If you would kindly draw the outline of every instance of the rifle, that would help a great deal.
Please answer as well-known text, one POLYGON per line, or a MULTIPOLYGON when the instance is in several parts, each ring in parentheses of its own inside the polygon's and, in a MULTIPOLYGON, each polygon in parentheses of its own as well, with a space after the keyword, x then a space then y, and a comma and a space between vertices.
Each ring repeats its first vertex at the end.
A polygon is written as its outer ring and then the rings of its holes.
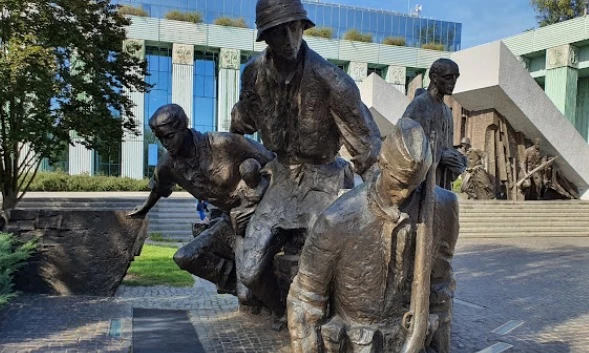
POLYGON ((533 174, 546 168, 553 164, 555 160, 559 158, 557 155, 546 162, 543 163, 539 166, 531 171, 523 178, 516 183, 517 187, 520 188, 526 180, 532 176, 533 174))
POLYGON ((430 145, 432 150, 433 162, 428 172, 425 183, 425 187, 422 196, 419 222, 417 229, 416 247, 410 306, 410 311, 403 316, 402 325, 409 333, 409 334, 400 353, 418 353, 424 346, 426 338, 428 327, 430 296, 430 284, 432 268, 434 247, 433 234, 433 223, 436 181, 436 171, 438 163, 436 162, 437 150, 437 138, 435 130, 430 137, 430 145))

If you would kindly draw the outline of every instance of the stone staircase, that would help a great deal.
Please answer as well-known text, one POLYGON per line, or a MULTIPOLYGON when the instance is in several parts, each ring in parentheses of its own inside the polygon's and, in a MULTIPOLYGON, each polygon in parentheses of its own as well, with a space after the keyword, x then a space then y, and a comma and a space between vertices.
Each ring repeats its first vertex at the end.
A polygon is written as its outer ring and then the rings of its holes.
POLYGON ((460 238, 489 238, 512 237, 589 237, 589 202, 584 201, 482 201, 460 200, 460 238))
POLYGON ((149 234, 158 233, 166 238, 184 242, 192 240, 192 224, 198 221, 199 217, 196 208, 196 200, 191 196, 189 197, 172 197, 165 199, 161 199, 149 213, 149 234))
MULTIPOLYGON (((46 193, 34 192, 26 194, 22 201, 18 205, 19 209, 85 210, 118 210, 131 211, 137 206, 142 205, 149 193, 46 193)), ((198 215, 196 211, 196 201, 192 196, 186 193, 176 193, 168 198, 162 198, 150 212, 148 234, 159 233, 165 238, 181 241, 188 241, 192 239, 192 223, 198 221, 198 215)))
MULTIPOLYGON (((589 201, 530 201, 526 202, 502 201, 482 201, 460 200, 460 238, 538 237, 589 237, 589 201)), ((145 201, 147 193, 28 193, 19 205, 19 208, 32 209, 123 210, 130 211, 145 201)), ((197 222, 196 201, 192 196, 186 193, 174 193, 171 197, 161 199, 149 214, 149 234, 158 233, 167 238, 184 242, 192 239, 192 223, 197 222)))

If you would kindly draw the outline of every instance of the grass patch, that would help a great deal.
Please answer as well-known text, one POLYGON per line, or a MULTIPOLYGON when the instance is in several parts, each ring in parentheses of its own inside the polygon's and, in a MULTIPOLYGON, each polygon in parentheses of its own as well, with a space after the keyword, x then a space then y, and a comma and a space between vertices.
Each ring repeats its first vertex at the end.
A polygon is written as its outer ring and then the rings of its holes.
POLYGON ((135 258, 131 265, 123 282, 124 285, 133 286, 154 286, 159 285, 177 287, 186 287, 191 286, 195 283, 192 275, 187 272, 182 270, 174 263, 173 258, 174 253, 178 250, 176 247, 170 247, 145 244, 143 248, 141 256, 135 258))
POLYGON ((164 237, 163 234, 159 233, 152 233, 149 235, 149 239, 152 241, 159 242, 171 242, 169 243, 176 242, 176 241, 172 239, 164 237))
POLYGON ((436 50, 440 51, 444 51, 445 49, 445 45, 440 43, 426 43, 422 45, 422 49, 436 50))
POLYGON ((126 5, 121 5, 123 6, 119 6, 118 11, 119 14, 124 15, 130 15, 142 17, 148 17, 148 13, 146 11, 139 7, 130 6, 126 5))
POLYGON ((344 34, 344 39, 346 40, 362 42, 371 43, 373 42, 373 38, 372 34, 368 33, 361 33, 357 30, 355 29, 351 29, 344 34))
POLYGON ((167 13, 166 13, 164 17, 169 20, 174 20, 178 21, 189 22, 197 24, 203 22, 203 17, 201 13, 199 12, 191 11, 193 12, 185 12, 177 10, 173 10, 167 13))
POLYGON ((304 31, 304 34, 308 36, 325 38, 328 39, 332 39, 333 37, 333 29, 328 27, 314 27, 308 29, 304 31))
POLYGON ((383 40, 383 44, 387 45, 402 46, 406 46, 406 39, 403 37, 388 37, 383 40))
POLYGON ((240 17, 241 18, 233 18, 225 16, 215 19, 214 23, 215 25, 232 27, 245 28, 249 28, 244 18, 240 17))

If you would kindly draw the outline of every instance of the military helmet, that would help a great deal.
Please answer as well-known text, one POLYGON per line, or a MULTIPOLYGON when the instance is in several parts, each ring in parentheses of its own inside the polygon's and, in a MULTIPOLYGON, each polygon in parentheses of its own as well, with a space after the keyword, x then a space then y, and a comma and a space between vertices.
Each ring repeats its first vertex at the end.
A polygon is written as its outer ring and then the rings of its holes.
POLYGON ((305 29, 311 28, 316 25, 307 17, 307 13, 300 0, 258 0, 256 6, 256 24, 258 32, 256 41, 262 41, 264 32, 273 27, 286 23, 299 20, 303 21, 305 25, 305 29))
POLYGON ((420 124, 414 120, 407 118, 401 118, 394 127, 391 133, 383 140, 379 161, 380 167, 393 175, 396 179, 405 184, 411 189, 422 183, 432 163, 432 155, 429 140, 420 124))
POLYGON ((471 142, 470 138, 466 137, 464 137, 463 139, 462 137, 461 144, 461 145, 465 144, 471 146, 471 142))

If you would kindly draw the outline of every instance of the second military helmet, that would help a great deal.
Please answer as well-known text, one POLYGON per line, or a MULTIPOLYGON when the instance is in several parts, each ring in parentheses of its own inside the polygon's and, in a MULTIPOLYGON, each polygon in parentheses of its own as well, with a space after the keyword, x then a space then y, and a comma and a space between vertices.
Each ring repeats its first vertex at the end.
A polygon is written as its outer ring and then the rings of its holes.
POLYGON ((307 17, 307 13, 300 0, 258 0, 256 6, 256 25, 258 32, 256 41, 262 41, 264 32, 273 27, 286 23, 299 20, 303 21, 305 24, 305 29, 311 28, 316 25, 307 17))

